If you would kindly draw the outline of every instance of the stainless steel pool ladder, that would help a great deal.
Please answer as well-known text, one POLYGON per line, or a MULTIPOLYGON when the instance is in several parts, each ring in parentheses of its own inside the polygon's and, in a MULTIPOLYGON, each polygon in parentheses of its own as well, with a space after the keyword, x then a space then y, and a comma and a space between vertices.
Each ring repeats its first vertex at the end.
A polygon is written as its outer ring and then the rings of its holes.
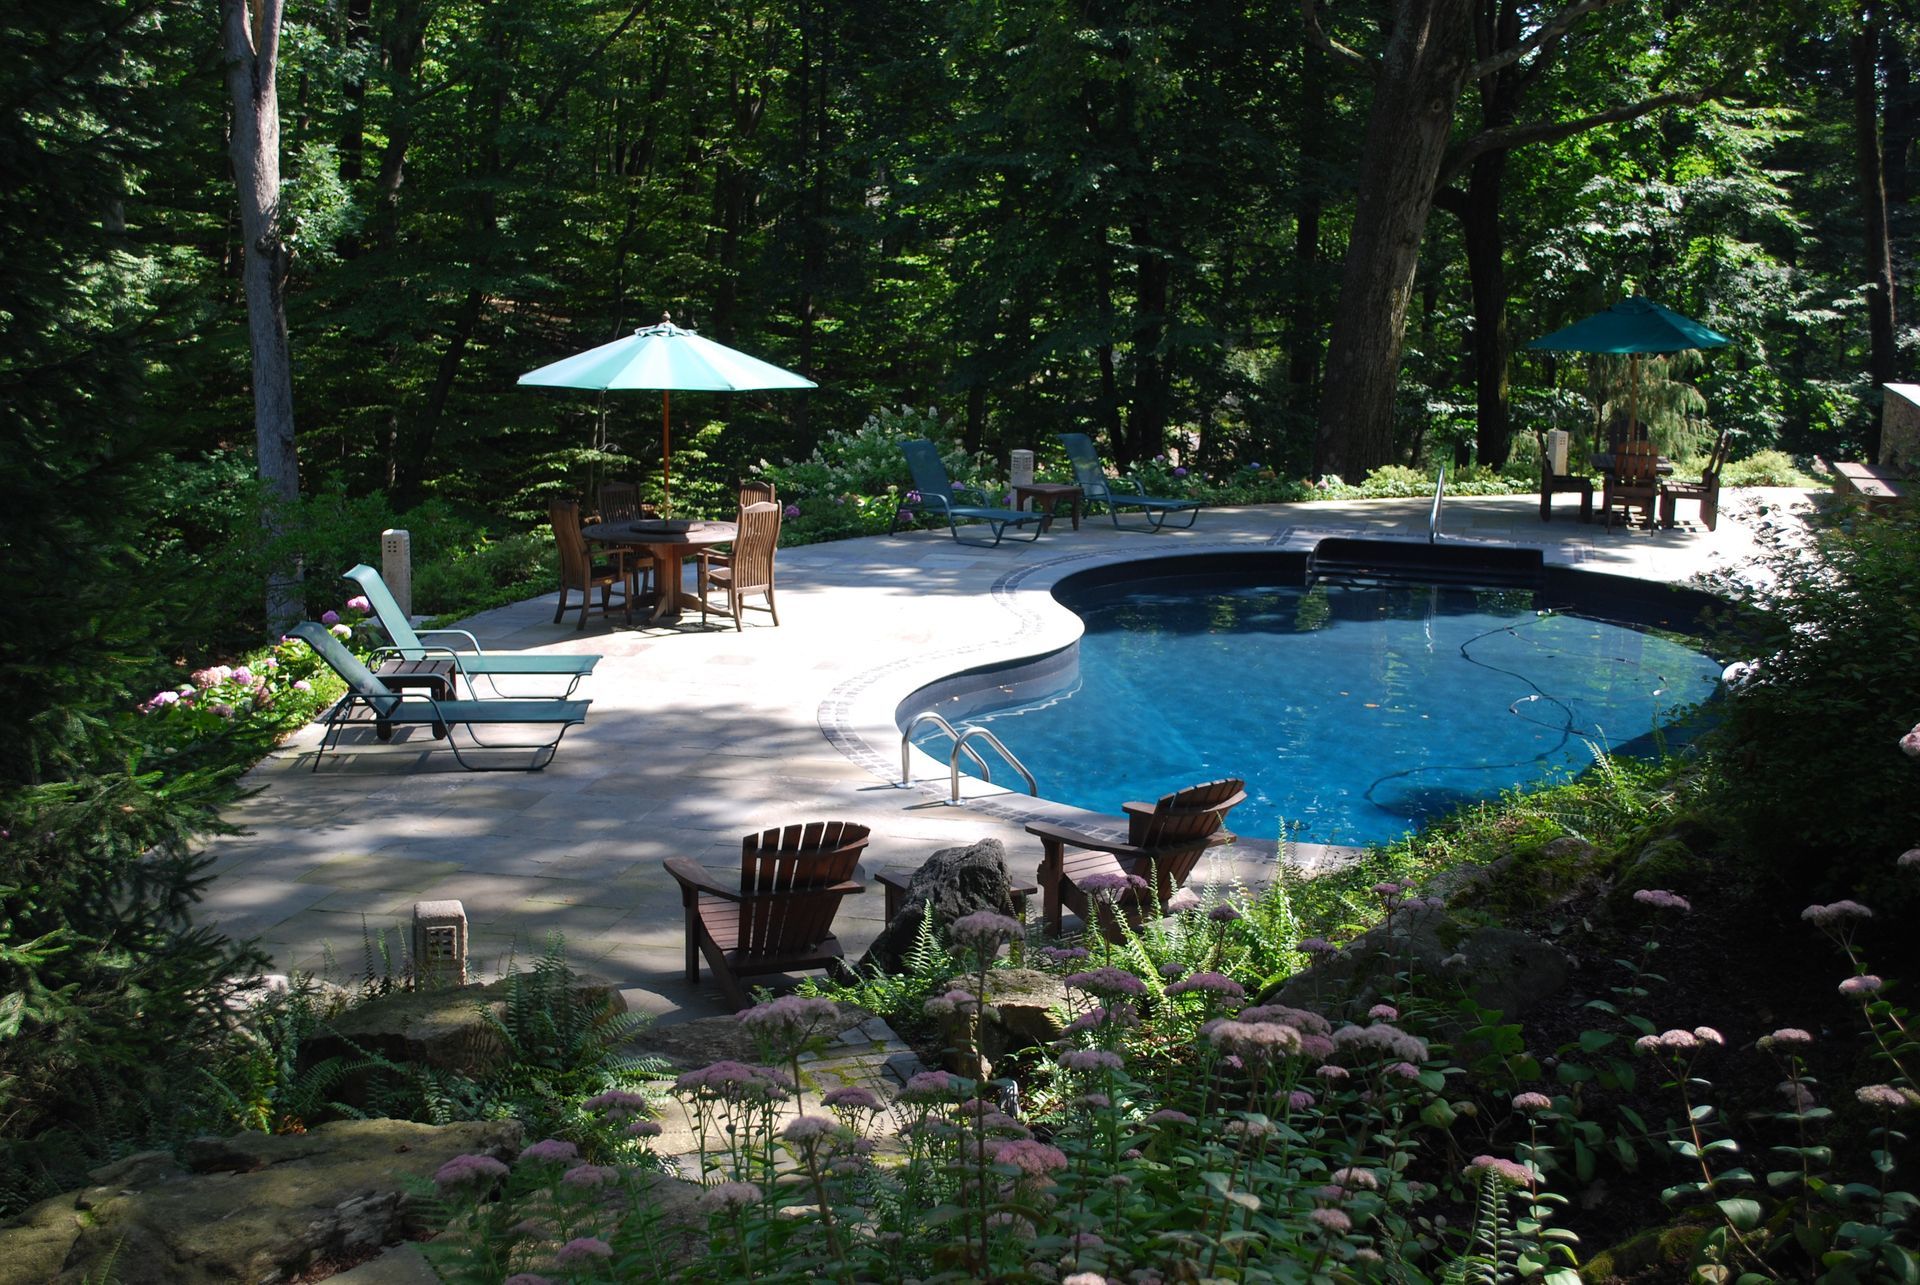
POLYGON ((1430 514, 1429 529, 1429 544, 1435 544, 1438 540, 1442 506, 1445 488, 1446 470, 1445 462, 1441 461, 1439 468, 1435 492, 1430 514))
POLYGON ((903 731, 901 742, 901 786, 911 784, 910 767, 911 736, 922 722, 932 722, 954 742, 949 761, 951 801, 958 803, 960 796, 960 776, 958 764, 963 753, 977 765, 985 782, 992 783, 991 770, 986 760, 966 744, 976 738, 985 740, 1024 778, 1030 795, 1037 797, 1037 781, 1023 763, 989 730, 972 724, 959 731, 935 711, 923 711, 911 720, 903 731))

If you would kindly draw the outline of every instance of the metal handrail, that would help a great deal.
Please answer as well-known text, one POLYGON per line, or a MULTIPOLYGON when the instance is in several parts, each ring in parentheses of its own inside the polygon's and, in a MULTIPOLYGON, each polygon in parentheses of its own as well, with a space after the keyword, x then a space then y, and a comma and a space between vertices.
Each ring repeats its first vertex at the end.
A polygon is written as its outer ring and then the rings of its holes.
MULTIPOLYGON (((917 715, 906 725, 901 738, 901 786, 911 785, 910 766, 911 735, 922 722, 931 721, 952 740, 956 743, 956 751, 961 747, 962 735, 943 717, 930 709, 917 715)), ((985 780, 991 784, 990 767, 982 757, 968 748, 966 753, 980 769, 985 780)))
POLYGON ((1434 497, 1430 513, 1429 528, 1429 544, 1437 543, 1443 498, 1445 489, 1446 465, 1442 460, 1439 469, 1434 497))
POLYGON ((980 763, 980 757, 967 748, 966 742, 975 737, 983 738, 1003 756, 1025 779, 1031 796, 1038 797, 1037 781, 1034 776, 1016 756, 987 728, 969 725, 957 738, 949 760, 951 792, 951 801, 958 803, 960 796, 960 776, 958 764, 960 756, 964 751, 980 763))

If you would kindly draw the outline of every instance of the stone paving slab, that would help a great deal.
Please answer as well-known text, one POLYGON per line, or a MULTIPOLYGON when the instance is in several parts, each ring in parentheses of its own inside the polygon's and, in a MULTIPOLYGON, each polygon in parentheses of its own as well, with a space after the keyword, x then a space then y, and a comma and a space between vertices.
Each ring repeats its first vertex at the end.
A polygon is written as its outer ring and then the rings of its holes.
MULTIPOLYGON (((995 836, 1006 844, 1016 875, 1029 876, 1040 852, 1022 827, 1037 816, 1087 821, 1078 811, 966 779, 960 807, 946 803, 947 766, 914 751, 909 785, 901 787, 897 706, 919 686, 962 669, 1047 654, 1077 640, 1080 622, 1047 592, 1061 577, 1096 565, 1175 554, 1265 548, 1305 549, 1329 534, 1427 538, 1428 500, 1311 503, 1208 510, 1192 530, 1149 536, 1088 522, 1079 533, 1060 525, 1036 543, 961 550, 940 530, 781 550, 779 628, 760 616, 742 630, 689 617, 676 627, 553 624, 553 595, 489 611, 464 622, 489 649, 604 655, 578 694, 594 701, 588 724, 569 733, 547 770, 521 777, 466 773, 429 739, 351 745, 310 772, 319 728, 301 730, 247 776, 257 793, 226 812, 246 832, 209 843, 215 875, 199 917, 236 935, 257 935, 281 968, 311 967, 329 956, 358 970, 364 931, 403 933, 412 899, 451 896, 467 903, 476 957, 536 956, 549 932, 563 933, 578 961, 621 980, 633 1005, 669 1019, 721 1011, 716 989, 684 983, 681 903, 661 859, 688 855, 722 872, 735 863, 741 834, 797 820, 843 818, 873 827, 864 868, 911 869, 937 848, 995 836)), ((1718 531, 1602 528, 1559 515, 1542 525, 1535 496, 1453 498, 1444 510, 1446 539, 1540 546, 1551 563, 1669 582, 1740 566, 1756 552, 1759 523, 1783 521, 1802 491, 1728 492, 1718 531)), ((1276 868, 1274 836, 1242 835, 1222 870, 1259 887, 1276 868)), ((846 902, 836 933, 856 958, 880 928, 878 893, 846 902)), ((1341 859, 1341 850, 1294 845, 1285 858, 1310 869, 1341 859)))

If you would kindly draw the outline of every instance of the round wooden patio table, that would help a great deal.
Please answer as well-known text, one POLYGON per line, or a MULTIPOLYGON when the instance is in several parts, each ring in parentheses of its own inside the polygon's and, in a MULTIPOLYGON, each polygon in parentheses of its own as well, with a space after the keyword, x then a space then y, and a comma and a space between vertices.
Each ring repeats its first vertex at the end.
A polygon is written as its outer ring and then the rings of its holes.
POLYGON ((684 607, 697 607, 700 599, 683 591, 683 561, 688 551, 735 540, 737 532, 735 523, 722 521, 628 520, 587 525, 581 533, 589 541, 647 549, 655 561, 656 592, 654 608, 646 623, 659 624, 678 616, 684 607))

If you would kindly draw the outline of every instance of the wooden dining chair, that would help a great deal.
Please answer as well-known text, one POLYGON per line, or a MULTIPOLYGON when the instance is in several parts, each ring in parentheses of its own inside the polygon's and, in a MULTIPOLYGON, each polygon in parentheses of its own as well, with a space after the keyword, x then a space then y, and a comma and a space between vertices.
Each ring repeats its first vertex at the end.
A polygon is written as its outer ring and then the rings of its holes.
POLYGON ((1613 467, 1606 475, 1603 492, 1603 526, 1610 530, 1615 510, 1620 510, 1624 522, 1630 522, 1629 510, 1637 507, 1643 510, 1644 519, 1649 526, 1654 524, 1655 505, 1659 495, 1658 456, 1656 448, 1650 440, 1623 441, 1613 453, 1613 467))
POLYGON ((779 624, 775 599, 774 565, 781 520, 781 507, 772 501, 747 504, 739 514, 732 552, 723 560, 702 550, 698 556, 697 583, 703 622, 710 608, 709 594, 716 589, 726 595, 726 613, 733 618, 737 631, 741 629, 746 596, 762 596, 775 627, 779 624))
POLYGON ((571 499, 557 499, 550 506, 549 513, 560 561, 560 587, 554 622, 559 623, 567 611, 569 595, 577 589, 581 596, 577 629, 584 629, 589 611, 593 609, 594 590, 599 592, 599 610, 604 616, 610 613, 612 591, 615 585, 620 586, 622 611, 630 624, 633 598, 637 595, 639 559, 651 563, 644 555, 596 563, 583 536, 579 503, 571 499))
POLYGON ((859 858, 869 841, 869 827, 855 823, 832 821, 790 825, 744 836, 738 881, 723 882, 693 860, 668 858, 663 865, 680 886, 685 914, 685 964, 688 983, 698 984, 702 955, 735 1010, 748 1006, 740 978, 823 968, 844 955, 831 929, 843 897, 866 891, 854 878, 859 858))
POLYGON ((603 522, 633 521, 643 516, 638 487, 630 482, 606 482, 598 488, 599 519, 603 522))

